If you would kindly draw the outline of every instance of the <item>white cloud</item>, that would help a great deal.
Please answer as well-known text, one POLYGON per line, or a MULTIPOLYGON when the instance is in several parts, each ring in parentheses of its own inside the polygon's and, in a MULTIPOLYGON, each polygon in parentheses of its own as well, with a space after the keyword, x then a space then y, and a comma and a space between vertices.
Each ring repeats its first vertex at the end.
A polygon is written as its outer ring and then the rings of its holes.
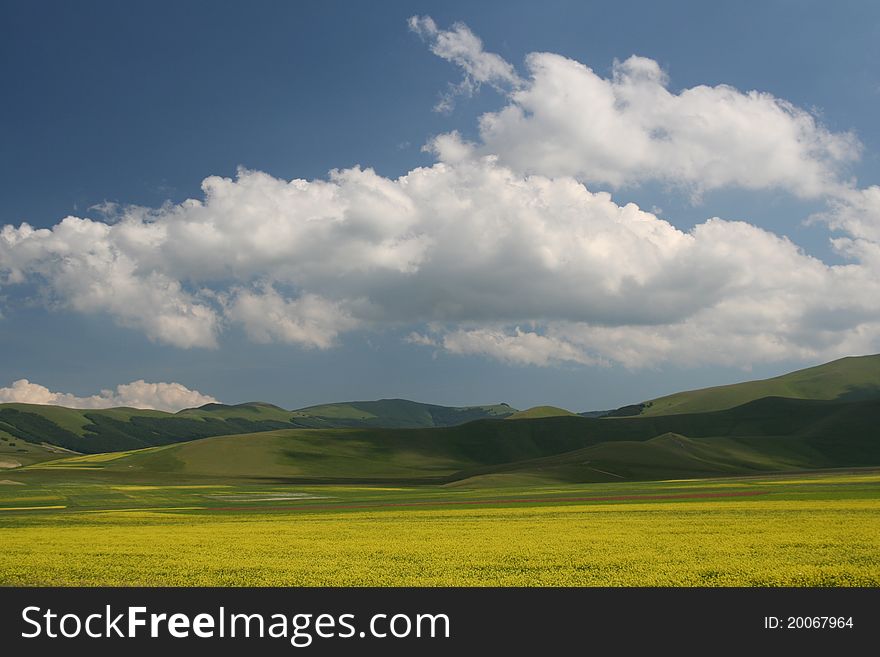
MULTIPOLYGON (((133 233, 130 222, 119 226, 69 216, 51 229, 34 229, 26 223, 17 228, 7 225, 0 232, 0 284, 5 271, 6 283, 19 283, 32 276, 51 283, 43 288, 48 304, 86 313, 109 312, 120 325, 141 330, 152 340, 183 347, 215 347, 218 321, 215 311, 198 298, 198 294, 184 291, 182 283, 165 272, 151 267, 137 258, 137 251, 126 249, 126 235, 133 233)), ((142 223, 137 231, 144 240, 144 249, 151 249, 161 242, 155 239, 147 243, 156 226, 142 223)))
POLYGON ((88 409, 96 409, 118 407, 128 407, 175 412, 185 408, 197 407, 212 402, 218 402, 215 398, 187 388, 180 383, 148 383, 143 380, 139 380, 117 386, 115 390, 102 390, 99 394, 86 397, 78 397, 68 393, 54 392, 41 385, 32 383, 26 379, 18 379, 10 387, 0 388, 0 403, 16 402, 21 403, 58 405, 71 408, 88 409))
POLYGON ((432 53, 461 67, 465 79, 440 105, 449 106, 455 93, 471 93, 482 81, 508 93, 508 103, 501 111, 486 113, 480 118, 481 153, 497 155, 502 163, 519 172, 556 176, 573 176, 583 181, 620 187, 654 180, 688 188, 695 197, 707 190, 731 186, 748 189, 783 188, 801 197, 814 198, 840 190, 840 170, 860 156, 861 145, 853 133, 832 133, 811 114, 766 92, 743 92, 727 85, 700 85, 675 92, 669 89, 669 78, 656 61, 635 55, 613 64, 611 77, 604 78, 580 62, 549 52, 532 53, 526 57, 527 79, 519 77, 512 65, 498 55, 484 52, 482 42, 464 24, 455 24, 451 30, 440 30, 430 17, 412 17, 409 26, 429 42, 432 53))
POLYGON ((481 40, 463 23, 455 23, 450 30, 440 30, 431 17, 412 16, 408 20, 409 28, 430 44, 431 51, 436 55, 459 66, 463 72, 463 81, 451 86, 435 107, 436 111, 447 112, 453 109, 456 95, 471 96, 482 84, 487 83, 499 90, 519 87, 521 81, 513 66, 497 54, 484 51, 481 40))
POLYGON ((791 241, 745 223, 712 218, 687 233, 632 204, 618 206, 606 192, 593 193, 572 178, 523 177, 491 158, 470 154, 455 162, 416 169, 393 181, 361 168, 335 172, 325 181, 282 181, 262 173, 241 170, 237 179, 208 178, 205 198, 149 212, 128 208, 114 224, 67 218, 51 230, 6 227, 0 236, 0 264, 9 285, 29 281, 43 287, 46 297, 80 312, 104 312, 156 339, 178 346, 208 346, 226 324, 241 324, 251 339, 327 348, 350 330, 436 323, 447 328, 434 337, 449 351, 489 353, 511 362, 542 364, 564 361, 584 363, 608 359, 629 364, 662 360, 720 361, 782 359, 840 352, 877 343, 868 328, 880 318, 877 242, 850 236, 847 264, 831 266, 804 254, 791 241), (535 336, 514 329, 525 325, 538 327, 535 336))
POLYGON ((766 94, 745 94, 728 87, 697 87, 672 94, 656 61, 636 57, 616 66, 612 79, 603 79, 579 63, 549 53, 529 57, 530 79, 524 83, 486 54, 463 25, 445 34, 424 18, 414 25, 447 58, 462 65, 472 80, 512 86, 508 108, 483 118, 481 143, 467 143, 456 132, 439 136, 429 144, 439 161, 393 180, 361 167, 332 171, 326 180, 282 180, 261 172, 240 170, 236 178, 207 177, 203 197, 155 209, 115 207, 113 222, 69 217, 50 229, 5 226, 0 233, 0 287, 22 290, 55 306, 79 312, 104 313, 158 341, 180 347, 213 347, 229 325, 239 325, 254 342, 274 341, 325 349, 349 331, 394 328, 412 331, 406 341, 459 354, 481 353, 511 363, 538 365, 616 362, 635 367, 665 362, 745 364, 767 360, 804 359, 880 350, 880 244, 878 187, 859 190, 838 183, 837 170, 859 151, 851 134, 831 134, 806 113, 766 94), (808 256, 786 238, 746 223, 710 218, 686 232, 633 204, 618 205, 607 192, 592 192, 578 177, 619 184, 659 179, 699 191, 719 186, 782 187, 802 196, 826 195, 833 203, 826 217, 845 264, 830 265, 808 256))
POLYGON ((435 338, 430 335, 413 331, 404 338, 404 342, 415 345, 435 347, 441 346, 435 338))
POLYGON ((869 240, 875 242, 880 242, 880 186, 875 185, 862 189, 851 189, 843 190, 831 199, 829 210, 814 217, 828 223, 831 228, 843 231, 859 239, 869 240))
POLYGON ((653 180, 685 187, 696 193, 728 186, 752 189, 780 188, 811 199, 838 188, 841 168, 859 157, 860 144, 852 133, 831 133, 807 112, 766 92, 742 92, 727 85, 690 87, 677 93, 669 90, 667 77, 654 60, 635 56, 614 64, 611 78, 603 78, 579 62, 552 53, 532 53, 526 62, 530 75, 527 83, 509 95, 509 104, 500 111, 483 115, 479 124, 485 152, 497 154, 502 162, 521 172, 558 176, 571 175, 588 182, 617 186, 634 185, 653 180))
POLYGON ((270 286, 266 286, 262 291, 236 290, 227 312, 229 319, 243 324, 246 332, 257 343, 283 342, 324 349, 333 346, 339 333, 355 328, 359 323, 338 303, 332 302, 313 294, 308 294, 288 301, 270 286))
POLYGON ((603 364, 601 360, 591 357, 582 349, 568 342, 515 327, 511 334, 503 330, 482 328, 467 330, 456 330, 443 336, 442 340, 443 346, 447 351, 457 354, 482 354, 510 364, 545 366, 562 362, 571 362, 587 365, 603 364))

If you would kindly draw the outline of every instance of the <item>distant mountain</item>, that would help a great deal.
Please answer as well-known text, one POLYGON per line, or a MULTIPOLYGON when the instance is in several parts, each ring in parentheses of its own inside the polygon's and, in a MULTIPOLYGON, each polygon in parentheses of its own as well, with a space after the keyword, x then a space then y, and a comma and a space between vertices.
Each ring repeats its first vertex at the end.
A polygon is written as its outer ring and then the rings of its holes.
POLYGON ((176 413, 128 408, 119 408, 95 410, 66 408, 57 406, 13 403, 0 404, 0 439, 25 441, 35 444, 48 444, 83 453, 94 453, 134 449, 217 436, 296 428, 380 427, 389 428, 410 428, 451 426, 483 418, 502 418, 517 411, 505 404, 456 408, 395 399, 370 402, 354 402, 317 406, 295 411, 289 411, 267 403, 255 402, 233 405, 213 403, 176 413))
POLYGON ((544 405, 534 407, 508 415, 506 419, 510 420, 531 419, 566 416, 572 416, 577 415, 565 409, 553 406, 544 405))
POLYGON ((591 418, 598 418, 607 416, 615 411, 613 408, 608 410, 590 411, 586 411, 577 413, 577 415, 584 417, 591 418))
POLYGON ((447 484, 494 486, 515 483, 585 482, 690 478, 824 468, 880 467, 880 400, 846 402, 765 398, 728 410, 707 413, 623 418, 612 420, 565 416, 510 421, 480 420, 452 427, 412 429, 286 429, 242 435, 221 436, 111 455, 80 456, 28 466, 28 470, 65 477, 77 470, 86 470, 88 476, 128 481, 187 478, 260 480, 284 483, 447 484))
MULTIPOLYGON (((507 405, 448 407, 397 399, 349 402, 314 406, 292 411, 261 402, 227 405, 214 403, 173 413, 125 408, 86 410, 27 404, 0 404, 0 462, 25 464, 56 457, 55 447, 89 454, 166 445, 221 436, 271 434, 285 435, 292 430, 330 429, 337 433, 308 432, 310 442, 354 436, 372 446, 363 462, 349 461, 354 444, 333 442, 338 467, 395 476, 381 464, 392 457, 396 439, 406 459, 415 458, 433 477, 489 467, 542 473, 557 472, 552 478, 596 477, 596 469, 631 478, 659 472, 670 476, 781 467, 835 467, 847 465, 880 465, 878 429, 880 425, 880 355, 848 358, 770 379, 684 392, 621 408, 604 416, 599 412, 580 417, 558 407, 542 406, 520 412, 507 405), (460 453, 447 452, 459 448, 443 443, 455 436, 467 436, 460 453), (496 422, 507 417, 515 422, 496 422)), ((244 452, 224 451, 230 459, 244 458, 244 452)), ((330 472, 330 461, 315 460, 328 466, 321 476, 330 472)), ((419 465, 413 476, 427 476, 419 465)), ((236 440, 221 443, 245 446, 236 440)))
POLYGON ((384 399, 376 401, 361 401, 329 404, 309 407, 293 412, 291 421, 298 426, 317 428, 346 427, 417 428, 443 427, 459 425, 478 419, 495 418, 504 418, 518 411, 506 404, 463 407, 449 407, 415 402, 403 399, 384 399))
POLYGON ((648 416, 712 411, 730 408, 755 400, 771 396, 798 399, 852 401, 874 399, 880 399, 880 354, 857 357, 848 357, 773 378, 676 393, 639 404, 624 407, 613 412, 613 416, 639 415, 648 416))
POLYGON ((257 421, 275 421, 288 422, 292 412, 272 404, 254 401, 233 405, 218 403, 209 403, 197 408, 185 409, 175 414, 180 417, 193 417, 221 419, 242 418, 257 421))

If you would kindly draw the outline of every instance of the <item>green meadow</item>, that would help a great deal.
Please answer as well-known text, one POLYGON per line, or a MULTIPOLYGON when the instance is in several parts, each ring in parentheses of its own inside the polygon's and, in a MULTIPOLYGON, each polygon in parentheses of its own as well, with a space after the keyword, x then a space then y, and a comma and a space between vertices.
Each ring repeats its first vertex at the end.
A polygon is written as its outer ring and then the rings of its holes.
POLYGON ((94 470, 78 471, 45 469, 19 473, 0 482, 0 583, 7 585, 97 585, 446 586, 880 586, 880 471, 860 470, 679 481, 548 485, 530 485, 528 476, 518 475, 501 488, 484 479, 481 486, 297 485, 203 478, 125 484, 94 470))
POLYGON ((641 415, 652 416, 674 413, 695 413, 727 409, 759 399, 770 397, 780 397, 794 399, 853 401, 876 398, 880 389, 880 355, 845 358, 768 379, 751 381, 676 393, 646 402, 642 406, 641 415))
POLYGON ((880 355, 840 360, 773 379, 682 393, 620 409, 579 415, 547 405, 520 412, 504 404, 453 408, 400 400, 332 404, 291 411, 258 402, 230 406, 213 404, 172 414, 123 408, 89 411, 20 404, 0 404, 0 585, 12 585, 579 586, 879 586, 880 577, 880 355))

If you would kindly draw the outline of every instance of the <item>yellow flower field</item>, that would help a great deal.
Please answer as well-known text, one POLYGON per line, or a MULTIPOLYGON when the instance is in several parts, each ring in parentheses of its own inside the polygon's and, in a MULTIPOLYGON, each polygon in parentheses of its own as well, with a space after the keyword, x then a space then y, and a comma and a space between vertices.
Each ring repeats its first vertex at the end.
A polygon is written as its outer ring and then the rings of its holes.
POLYGON ((876 499, 768 499, 722 500, 611 504, 603 503, 545 504, 506 508, 466 508, 231 512, 225 513, 135 511, 131 512, 68 513, 53 520, 41 517, 17 527, 0 529, 0 582, 7 585, 106 585, 435 586, 877 586, 880 582, 880 502, 876 499))

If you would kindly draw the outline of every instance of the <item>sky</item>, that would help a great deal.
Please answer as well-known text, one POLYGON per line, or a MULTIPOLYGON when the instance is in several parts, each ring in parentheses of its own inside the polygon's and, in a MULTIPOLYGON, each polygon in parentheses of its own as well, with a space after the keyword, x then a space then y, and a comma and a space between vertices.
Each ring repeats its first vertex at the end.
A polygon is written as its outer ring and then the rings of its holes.
POLYGON ((335 401, 400 397, 441 404, 554 404, 577 411, 611 408, 680 390, 769 376, 843 356, 880 352, 880 5, 862 2, 751 2, 711 6, 698 2, 296 2, 3 2, 0 11, 0 400, 92 407, 130 405, 174 410, 215 400, 231 403, 262 400, 290 408, 335 401))

